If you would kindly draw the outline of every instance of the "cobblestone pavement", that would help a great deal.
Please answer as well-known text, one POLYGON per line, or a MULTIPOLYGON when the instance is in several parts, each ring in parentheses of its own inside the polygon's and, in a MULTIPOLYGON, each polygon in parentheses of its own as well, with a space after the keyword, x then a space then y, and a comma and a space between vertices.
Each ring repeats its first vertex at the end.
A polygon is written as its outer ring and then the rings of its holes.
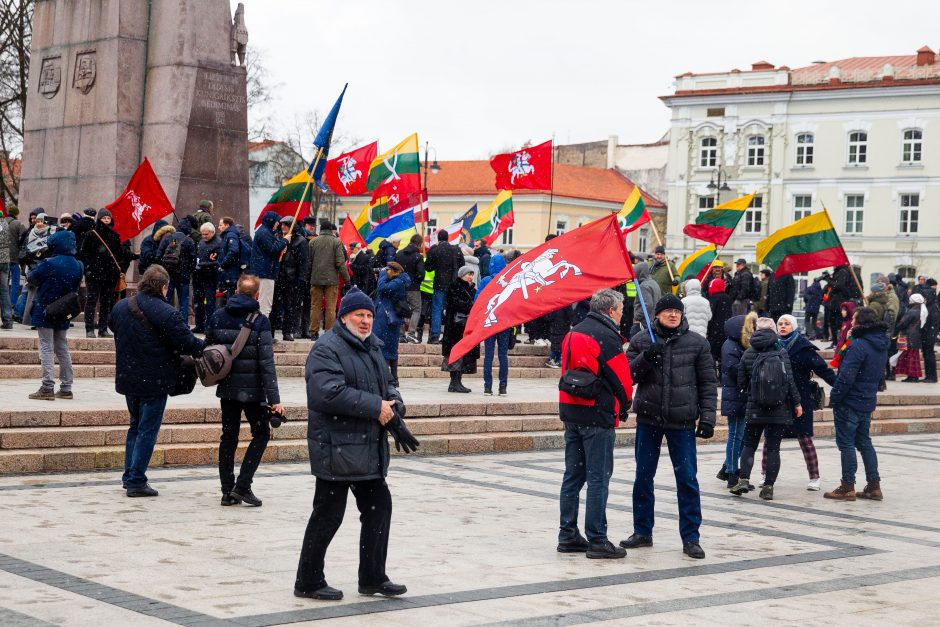
MULTIPOLYGON (((562 452, 550 451, 459 457, 394 459, 389 479, 395 506, 388 569, 393 581, 408 584, 409 594, 397 599, 366 598, 356 595, 358 517, 353 503, 327 557, 328 582, 346 591, 346 600, 336 604, 293 598, 292 587, 301 540, 311 504, 314 483, 305 464, 263 465, 254 487, 265 506, 220 508, 218 480, 213 468, 170 468, 150 471, 160 498, 129 500, 121 493, 118 472, 0 477, 0 625, 251 625, 306 624, 329 618, 336 625, 584 624, 597 622, 674 624, 795 622, 864 625, 940 623, 940 435, 877 437, 886 501, 833 503, 806 489, 805 465, 794 441, 784 443, 783 467, 774 502, 730 496, 714 477, 723 457, 723 446, 700 446, 699 466, 705 519, 701 539, 708 558, 699 562, 683 557, 677 527, 675 494, 667 461, 659 470, 655 547, 630 551, 625 560, 599 561, 555 553, 562 452)), ((611 539, 615 542, 631 533, 632 450, 618 447, 608 513, 611 539)), ((824 488, 836 486, 839 455, 830 439, 818 445, 824 488)))

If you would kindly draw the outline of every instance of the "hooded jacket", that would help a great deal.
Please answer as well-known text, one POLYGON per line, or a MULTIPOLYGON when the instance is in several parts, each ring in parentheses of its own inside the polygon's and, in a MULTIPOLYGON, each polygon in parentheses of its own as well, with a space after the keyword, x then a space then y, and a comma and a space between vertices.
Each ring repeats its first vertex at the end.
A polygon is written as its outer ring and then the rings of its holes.
POLYGON ((382 343, 382 353, 385 360, 398 361, 399 336, 403 321, 395 310, 395 304, 406 299, 406 291, 411 284, 410 275, 406 272, 393 278, 389 278, 386 270, 380 271, 375 301, 376 307, 373 333, 382 343))
POLYGON ((251 260, 249 273, 263 279, 276 279, 278 274, 280 253, 287 247, 287 240, 279 237, 274 233, 273 229, 281 217, 275 211, 267 211, 262 217, 262 225, 256 230, 252 244, 251 260))
POLYGON ((660 287, 650 276, 649 265, 645 262, 641 262, 634 265, 635 275, 636 280, 639 284, 642 299, 638 296, 634 301, 634 309, 633 318, 634 322, 641 323, 645 328, 646 324, 643 312, 643 305, 645 303, 650 322, 652 323, 654 316, 655 306, 662 295, 660 287))
POLYGON ((102 217, 112 217, 109 211, 103 209, 98 212, 94 229, 84 237, 82 250, 80 256, 85 265, 85 278, 87 283, 98 286, 111 287, 116 283, 121 272, 115 260, 119 263, 123 256, 120 237, 111 226, 102 223, 102 217))
POLYGON ((775 319, 784 314, 792 314, 796 291, 796 285, 795 280, 792 275, 787 274, 782 276, 774 276, 771 278, 768 290, 767 309, 773 318, 775 319))
POLYGON ((241 263, 241 256, 240 233, 234 224, 225 230, 221 235, 221 244, 219 252, 220 284, 227 286, 234 286, 237 282, 242 272, 241 263))
POLYGON ((737 315, 725 321, 724 330, 727 338, 724 342, 721 349, 721 415, 735 419, 744 417, 747 399, 738 386, 737 378, 741 359, 744 353, 750 346, 750 335, 745 332, 745 315, 737 315))
POLYGON ((836 349, 839 350, 848 339, 848 335, 852 327, 852 319, 857 307, 856 303, 852 301, 844 301, 839 308, 839 315, 842 322, 837 340, 836 349), (847 316, 843 318, 841 316, 841 310, 843 309, 847 310, 847 316))
POLYGON ((708 300, 702 296, 701 289, 701 284, 699 280, 694 278, 686 281, 684 288, 687 295, 681 299, 684 306, 684 316, 688 321, 690 330, 697 333, 703 337, 707 337, 708 324, 712 316, 711 306, 708 300))
POLYGON ((657 284, 660 288, 661 296, 673 292, 672 280, 674 276, 677 280, 679 276, 676 265, 667 259, 662 261, 655 261, 650 268, 650 276, 657 284), (672 275, 669 274, 671 269, 672 275))
POLYGON ((749 269, 745 266, 743 269, 736 271, 732 279, 730 291, 729 295, 733 301, 747 301, 751 299, 753 287, 753 276, 749 269))
POLYGON ((156 262, 159 243, 156 239, 156 235, 161 228, 168 225, 166 221, 161 219, 154 224, 150 234, 141 241, 140 250, 140 256, 138 264, 138 272, 140 276, 152 265, 156 262))
POLYGON ((844 406, 858 412, 870 413, 875 410, 878 387, 885 370, 890 341, 886 333, 887 327, 882 321, 869 326, 853 328, 853 341, 844 352, 841 364, 830 394, 830 406, 836 408, 844 406))
POLYGON ((778 344, 776 331, 768 329, 758 329, 750 338, 751 345, 743 355, 739 366, 737 383, 741 393, 747 397, 745 413, 747 424, 774 424, 791 425, 795 416, 795 408, 800 405, 800 396, 795 381, 792 367, 787 351, 778 344), (788 388, 787 401, 774 408, 759 407, 751 393, 752 375, 755 363, 759 356, 777 352, 782 358, 787 375, 788 388))
POLYGON ((62 230, 54 233, 48 238, 48 247, 43 259, 28 274, 28 284, 37 287, 36 295, 29 320, 34 327, 68 330, 69 321, 55 326, 47 324, 45 317, 45 308, 54 301, 70 293, 78 291, 84 270, 82 263, 76 259, 76 239, 74 234, 69 231, 62 230))
POLYGON ((464 257, 459 248, 445 241, 439 241, 439 243, 431 248, 427 254, 424 268, 435 272, 434 285, 434 291, 446 291, 456 278, 456 273, 465 263, 464 257))
POLYGON ((489 268, 489 274, 481 279, 480 283, 475 295, 474 299, 478 298, 483 289, 508 265, 505 259, 502 255, 496 255, 491 257, 489 268))
MULTIPOLYGON (((235 359, 229 375, 218 384, 216 394, 219 398, 251 403, 267 402, 272 405, 280 403, 278 384, 273 352, 273 340, 270 322, 266 316, 260 314, 255 320, 244 348, 235 359)), ((260 311, 258 300, 237 292, 229 299, 224 308, 217 310, 208 322, 206 328, 206 344, 222 344, 232 348, 245 321, 251 313, 260 311)))
POLYGON ((823 291, 819 280, 814 279, 810 285, 808 285, 804 293, 805 311, 806 315, 818 315, 822 301, 823 291))
POLYGON ((172 279, 182 283, 188 283, 195 267, 196 247, 188 231, 188 222, 182 221, 179 225, 179 231, 170 226, 162 227, 154 237, 159 240, 157 263, 162 264, 163 259, 171 243, 175 242, 180 248, 180 267, 178 271, 166 268, 172 279))
POLYGON ((289 243, 279 269, 278 281, 282 283, 284 287, 298 287, 306 292, 307 279, 309 271, 309 246, 308 241, 300 229, 294 228, 291 232, 289 243))

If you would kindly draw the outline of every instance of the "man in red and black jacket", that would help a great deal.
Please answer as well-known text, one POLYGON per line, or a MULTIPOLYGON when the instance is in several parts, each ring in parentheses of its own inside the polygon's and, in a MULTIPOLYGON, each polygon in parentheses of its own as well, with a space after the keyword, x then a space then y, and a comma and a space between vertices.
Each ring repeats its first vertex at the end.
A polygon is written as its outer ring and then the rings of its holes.
POLYGON ((619 326, 623 313, 623 293, 604 288, 591 298, 589 315, 569 332, 562 343, 562 375, 570 369, 593 373, 600 381, 599 392, 590 399, 560 391, 560 417, 565 425, 565 471, 560 494, 560 526, 557 551, 562 553, 585 552, 588 558, 624 558, 626 551, 608 541, 606 513, 609 480, 612 474, 615 428, 621 419, 626 419, 630 404, 632 385, 629 364, 623 349, 624 338, 619 334, 619 326), (586 540, 578 530, 579 492, 586 482, 587 488, 585 523, 586 540))

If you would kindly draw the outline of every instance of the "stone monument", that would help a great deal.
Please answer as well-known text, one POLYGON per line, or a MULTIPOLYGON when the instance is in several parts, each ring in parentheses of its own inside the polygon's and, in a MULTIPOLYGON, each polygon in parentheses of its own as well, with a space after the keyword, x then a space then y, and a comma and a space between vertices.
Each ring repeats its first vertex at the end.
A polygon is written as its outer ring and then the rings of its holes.
POLYGON ((27 102, 20 204, 24 211, 42 205, 50 214, 103 206, 117 197, 144 156, 149 158, 179 216, 194 212, 202 198, 213 200, 216 215, 229 215, 248 225, 247 103, 244 59, 247 36, 241 4, 233 21, 228 0, 37 0, 34 14, 30 74, 30 92, 27 102))

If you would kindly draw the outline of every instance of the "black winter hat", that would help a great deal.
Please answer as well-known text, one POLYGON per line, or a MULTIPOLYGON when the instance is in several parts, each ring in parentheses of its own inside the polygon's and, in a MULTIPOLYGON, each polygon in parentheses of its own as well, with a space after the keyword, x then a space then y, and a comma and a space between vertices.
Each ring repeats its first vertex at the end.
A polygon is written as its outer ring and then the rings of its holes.
POLYGON ((656 303, 655 312, 656 316, 663 311, 669 309, 676 309, 684 313, 684 306, 681 300, 674 295, 670 294, 666 294, 656 303))
POLYGON ((665 250, 664 246, 657 246, 654 251, 655 253, 660 254, 665 254, 665 250))
POLYGON ((438 242, 444 242, 448 241, 449 237, 447 232, 443 229, 438 232, 437 237, 438 242))
POLYGON ((341 317, 353 311, 361 309, 366 309, 375 314, 375 307, 372 299, 357 288, 352 288, 341 300, 338 316, 341 317))

